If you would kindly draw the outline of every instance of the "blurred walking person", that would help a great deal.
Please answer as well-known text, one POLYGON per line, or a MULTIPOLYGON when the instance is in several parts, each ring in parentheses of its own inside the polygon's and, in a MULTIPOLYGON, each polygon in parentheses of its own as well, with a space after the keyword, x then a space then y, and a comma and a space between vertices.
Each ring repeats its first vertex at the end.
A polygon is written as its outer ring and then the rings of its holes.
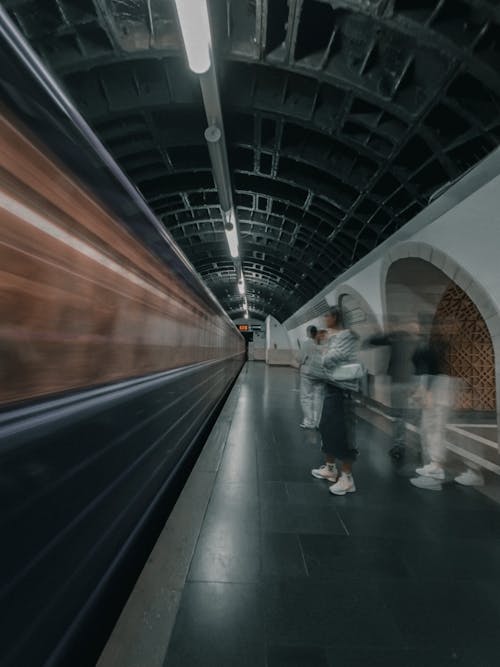
POLYGON ((423 339, 416 349, 413 358, 418 385, 414 397, 421 410, 420 432, 422 447, 423 465, 416 469, 417 477, 409 481, 415 486, 432 490, 442 490, 442 483, 446 477, 445 469, 447 456, 447 451, 445 439, 446 426, 454 403, 456 388, 456 378, 451 377, 446 371, 447 343, 435 326, 432 337, 424 330, 423 334, 429 336, 428 340, 423 339))
POLYGON ((404 457, 406 446, 406 426, 405 421, 407 416, 410 396, 414 388, 414 364, 412 358, 418 343, 417 331, 418 327, 412 322, 405 325, 398 325, 397 318, 392 318, 388 334, 371 336, 366 343, 376 346, 388 346, 390 353, 387 374, 391 380, 391 414, 394 420, 393 425, 393 444, 388 454, 395 460, 399 460, 404 457))

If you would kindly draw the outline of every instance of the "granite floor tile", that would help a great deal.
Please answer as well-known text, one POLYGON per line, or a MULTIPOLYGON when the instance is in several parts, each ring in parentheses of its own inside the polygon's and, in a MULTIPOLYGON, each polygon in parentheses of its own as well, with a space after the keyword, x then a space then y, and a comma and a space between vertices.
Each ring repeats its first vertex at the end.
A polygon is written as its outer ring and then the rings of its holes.
POLYGON ((266 667, 266 648, 257 586, 228 583, 188 583, 184 589, 179 611, 164 666, 165 667, 246 667, 266 667))
POLYGON ((354 471, 358 492, 339 498, 328 493, 328 484, 310 477, 310 468, 322 462, 316 434, 307 434, 297 427, 301 417, 296 371, 288 368, 270 368, 263 364, 248 365, 214 489, 192 560, 165 666, 342 667, 496 667, 499 658, 500 598, 500 514, 496 505, 473 490, 447 484, 441 493, 424 492, 408 484, 416 463, 410 457, 398 467, 387 454, 391 439, 366 422, 358 421, 357 441, 361 454, 354 471))
POLYGON ((385 538, 362 537, 339 535, 300 535, 300 541, 309 577, 317 581, 334 581, 341 577, 364 579, 370 581, 381 579, 405 579, 412 576, 412 571, 403 557, 401 542, 385 538))
POLYGON ((345 581, 340 578, 335 582, 328 583, 306 580, 285 581, 267 584, 261 595, 261 602, 267 640, 276 644, 326 646, 335 644, 339 646, 366 645, 374 647, 403 648, 404 643, 393 615, 383 597, 382 592, 377 586, 368 581, 345 581))
POLYGON ((261 503, 261 521, 262 529, 269 532, 296 533, 308 533, 345 534, 345 529, 334 506, 320 506, 313 508, 308 506, 288 503, 261 503))
POLYGON ((263 532, 262 537, 262 576, 263 580, 273 579, 274 580, 281 579, 306 577, 308 574, 299 538, 296 534, 278 533, 263 532))
POLYGON ((267 652, 267 667, 329 667, 325 648, 320 647, 298 646, 285 646, 269 645, 267 652))

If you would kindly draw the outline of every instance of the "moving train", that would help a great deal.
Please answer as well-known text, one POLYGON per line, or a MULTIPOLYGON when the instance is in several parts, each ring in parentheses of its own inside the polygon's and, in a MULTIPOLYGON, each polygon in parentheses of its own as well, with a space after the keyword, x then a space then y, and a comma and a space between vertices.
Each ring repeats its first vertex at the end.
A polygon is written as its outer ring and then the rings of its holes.
POLYGON ((241 368, 244 358, 244 342, 239 332, 135 190, 1 11, 0 16, 0 491, 0 662, 1 666, 76 665, 92 664, 185 478, 210 423, 241 368))

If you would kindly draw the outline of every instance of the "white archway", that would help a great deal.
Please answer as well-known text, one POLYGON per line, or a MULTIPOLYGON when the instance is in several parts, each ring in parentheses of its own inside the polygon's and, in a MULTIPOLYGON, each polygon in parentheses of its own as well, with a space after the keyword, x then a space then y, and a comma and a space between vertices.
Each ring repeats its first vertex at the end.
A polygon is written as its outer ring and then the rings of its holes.
MULTIPOLYGON (((389 251, 382 264, 380 274, 380 285, 384 322, 387 326, 388 309, 386 288, 388 274, 391 266, 400 259, 420 259, 430 264, 441 271, 444 275, 461 288, 469 297, 477 308, 484 320, 492 341, 495 358, 495 376, 496 386, 499 387, 500 367, 500 314, 496 305, 485 289, 469 272, 464 269, 450 256, 426 243, 418 242, 407 242, 396 245, 389 251)), ((500 414, 500 392, 497 391, 496 405, 497 421, 500 414)))

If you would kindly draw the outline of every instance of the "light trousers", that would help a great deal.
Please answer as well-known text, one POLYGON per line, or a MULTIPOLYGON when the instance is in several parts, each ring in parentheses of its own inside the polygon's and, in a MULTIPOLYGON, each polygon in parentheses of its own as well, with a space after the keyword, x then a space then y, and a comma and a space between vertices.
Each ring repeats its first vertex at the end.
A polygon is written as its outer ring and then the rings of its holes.
POLYGON ((317 427, 320 421, 323 403, 324 393, 324 383, 320 381, 314 380, 302 374, 300 380, 300 400, 303 413, 303 424, 310 427, 317 427))
POLYGON ((445 463, 447 451, 445 441, 445 433, 450 411, 449 407, 441 405, 435 405, 431 407, 425 407, 422 409, 421 422, 421 435, 422 449, 425 462, 434 462, 442 465, 445 463))
POLYGON ((410 382, 405 383, 401 382, 391 382, 391 412, 394 420, 393 427, 393 440, 395 446, 405 447, 406 443, 406 421, 408 409, 409 397, 411 390, 411 386, 410 382))
POLYGON ((451 414, 456 388, 456 380, 445 375, 432 376, 431 389, 426 394, 421 416, 421 423, 420 428, 423 454, 426 462, 430 461, 443 465, 446 460, 447 450, 445 441, 447 424, 451 414))

